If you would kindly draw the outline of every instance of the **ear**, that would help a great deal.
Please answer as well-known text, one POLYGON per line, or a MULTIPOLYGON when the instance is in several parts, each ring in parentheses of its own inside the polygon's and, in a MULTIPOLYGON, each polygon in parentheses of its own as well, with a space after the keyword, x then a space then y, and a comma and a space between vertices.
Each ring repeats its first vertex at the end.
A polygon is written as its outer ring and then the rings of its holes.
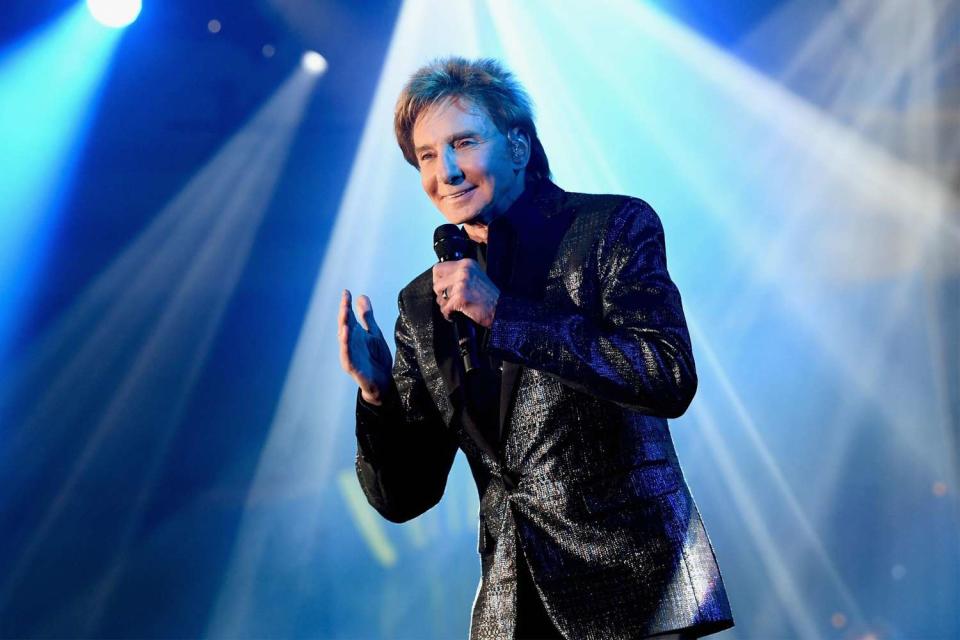
POLYGON ((528 134, 519 127, 515 127, 507 132, 508 148, 509 153, 516 172, 525 168, 529 162, 531 153, 531 143, 528 134))

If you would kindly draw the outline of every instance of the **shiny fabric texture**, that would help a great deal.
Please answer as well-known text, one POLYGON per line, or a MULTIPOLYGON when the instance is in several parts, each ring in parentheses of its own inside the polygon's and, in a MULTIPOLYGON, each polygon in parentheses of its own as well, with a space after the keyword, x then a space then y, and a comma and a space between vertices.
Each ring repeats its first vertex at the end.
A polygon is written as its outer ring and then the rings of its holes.
MULTIPOLYGON (((696 393, 697 378, 679 293, 668 275, 661 222, 651 207, 642 200, 622 196, 567 193, 548 182, 527 194, 508 214, 523 248, 514 256, 513 277, 502 288, 486 348, 503 362, 499 439, 482 433, 463 411, 462 372, 458 371, 451 330, 435 303, 430 269, 400 291, 392 388, 380 408, 357 401, 357 475, 370 504, 387 519, 400 523, 419 515, 440 501, 457 448, 463 449, 476 481, 480 498, 478 550, 483 574, 474 603, 470 639, 514 638, 518 557, 522 553, 549 617, 567 639, 633 639, 677 630, 702 636, 734 625, 714 552, 677 460, 666 419, 682 415, 696 393)), ((495 227, 490 225, 490 251, 494 249, 495 227)))

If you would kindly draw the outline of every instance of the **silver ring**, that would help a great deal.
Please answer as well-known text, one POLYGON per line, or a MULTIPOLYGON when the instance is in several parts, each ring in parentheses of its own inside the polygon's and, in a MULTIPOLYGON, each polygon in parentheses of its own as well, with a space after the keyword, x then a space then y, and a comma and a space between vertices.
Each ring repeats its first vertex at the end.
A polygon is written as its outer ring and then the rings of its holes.
POLYGON ((443 299, 448 300, 449 298, 446 286, 442 291, 442 295, 443 299))

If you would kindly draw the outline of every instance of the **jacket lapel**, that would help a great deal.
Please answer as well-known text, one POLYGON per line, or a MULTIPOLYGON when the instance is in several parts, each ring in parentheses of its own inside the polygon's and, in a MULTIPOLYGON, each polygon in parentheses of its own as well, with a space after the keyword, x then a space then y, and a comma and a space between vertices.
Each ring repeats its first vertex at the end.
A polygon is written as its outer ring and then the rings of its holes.
POLYGON ((479 448, 487 454, 495 461, 500 461, 495 449, 464 410, 465 401, 462 383, 464 374, 463 365, 458 352, 454 347, 455 338, 452 323, 447 321, 443 316, 438 305, 431 300, 433 331, 433 347, 439 372, 448 393, 448 399, 453 410, 451 418, 459 417, 461 426, 479 448))
POLYGON ((433 333, 433 348, 439 372, 443 381, 452 405, 457 406, 452 400, 462 393, 461 384, 460 366, 456 359, 457 354, 454 348, 454 336, 452 323, 448 322, 443 316, 438 305, 432 300, 430 306, 432 315, 433 333))

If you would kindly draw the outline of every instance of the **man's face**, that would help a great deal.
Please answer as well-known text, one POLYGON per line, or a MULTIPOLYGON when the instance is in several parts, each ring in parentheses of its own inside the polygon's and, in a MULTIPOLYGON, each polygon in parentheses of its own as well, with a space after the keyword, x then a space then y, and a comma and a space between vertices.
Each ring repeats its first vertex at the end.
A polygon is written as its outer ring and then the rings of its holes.
POLYGON ((468 223, 468 234, 470 225, 486 225, 495 215, 504 212, 517 198, 524 188, 524 171, 515 174, 514 169, 524 168, 513 162, 507 135, 499 131, 487 114, 468 99, 455 98, 445 100, 426 109, 416 121, 413 131, 413 141, 424 191, 450 224, 468 223))

